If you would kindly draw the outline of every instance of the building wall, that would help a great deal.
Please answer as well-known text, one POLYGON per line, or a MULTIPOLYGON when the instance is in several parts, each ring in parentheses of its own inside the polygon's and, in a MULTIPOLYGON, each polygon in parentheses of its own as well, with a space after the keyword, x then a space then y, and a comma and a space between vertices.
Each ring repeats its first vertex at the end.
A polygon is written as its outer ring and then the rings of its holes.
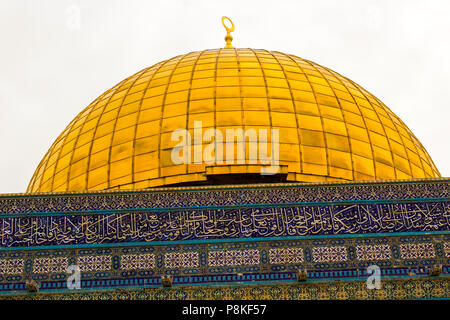
POLYGON ((247 298, 257 294, 262 298, 334 299, 339 291, 344 298, 431 298, 448 297, 450 265, 450 250, 449 179, 435 180, 313 185, 289 184, 159 189, 127 192, 72 194, 8 195, 0 196, 0 297, 48 297, 58 298, 67 297, 79 298, 84 296, 121 298, 117 290, 124 290, 123 297, 138 298, 138 294, 151 298, 176 298, 180 295, 206 294, 205 298, 214 298, 219 291, 228 298, 238 297, 247 298), (368 275, 367 266, 380 267, 383 288, 379 290, 364 289, 368 275), (77 265, 81 272, 81 291, 67 289, 67 267, 77 265), (39 282, 40 294, 26 293, 26 283, 29 279, 39 282), (161 290, 161 276, 171 276, 173 288, 161 290), (298 283, 295 278, 298 270, 307 271, 307 283, 298 283), (442 273, 436 277, 429 277, 430 268, 442 265, 442 273))

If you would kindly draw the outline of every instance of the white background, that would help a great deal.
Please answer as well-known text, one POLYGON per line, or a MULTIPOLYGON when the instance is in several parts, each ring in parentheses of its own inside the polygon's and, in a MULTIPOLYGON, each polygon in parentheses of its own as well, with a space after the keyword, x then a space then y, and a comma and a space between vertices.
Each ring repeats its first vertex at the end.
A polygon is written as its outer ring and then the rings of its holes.
POLYGON ((28 183, 39 162, 58 135, 78 113, 99 95, 126 77, 144 68, 171 57, 193 51, 223 47, 225 32, 220 20, 223 15, 229 16, 235 23, 233 46, 268 49, 296 55, 328 67, 348 77, 378 97, 400 117, 422 142, 443 176, 448 177, 450 173, 448 140, 450 107, 450 1, 423 1, 401 0, 379 1, 286 1, 280 0, 258 1, 185 1, 15 0, 0 0, 0 193, 25 192, 28 183))

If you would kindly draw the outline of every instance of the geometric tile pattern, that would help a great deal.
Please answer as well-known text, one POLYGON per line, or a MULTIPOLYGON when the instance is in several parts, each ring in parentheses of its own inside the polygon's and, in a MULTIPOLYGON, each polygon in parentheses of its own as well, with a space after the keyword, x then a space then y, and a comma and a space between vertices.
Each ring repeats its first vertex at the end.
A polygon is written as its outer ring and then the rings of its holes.
POLYGON ((199 263, 198 258, 198 252, 174 252, 172 253, 166 253, 164 257, 164 261, 166 269, 167 268, 189 268, 198 267, 199 263))
MULTIPOLYGON (((339 246, 333 245, 336 240, 303 240, 259 241, 250 245, 243 242, 225 242, 221 245, 203 244, 194 246, 184 245, 146 245, 133 248, 125 247, 115 254, 109 249, 90 249, 89 256, 85 250, 78 249, 76 253, 69 250, 58 251, 59 257, 51 257, 52 250, 29 250, 26 259, 18 259, 18 251, 8 251, 0 252, 0 275, 29 273, 43 275, 58 274, 66 274, 67 265, 78 263, 82 272, 124 270, 143 270, 145 275, 162 274, 170 271, 170 274, 187 275, 192 274, 190 268, 205 267, 209 273, 215 275, 240 269, 252 272, 262 270, 266 272, 296 270, 299 264, 309 270, 345 270, 358 267, 365 268, 371 260, 381 267, 401 267, 428 266, 434 264, 448 265, 449 236, 443 234, 431 236, 391 236, 384 238, 380 245, 380 239, 374 236, 361 239, 341 238, 339 246), (216 267, 227 267, 227 270, 216 267)), ((10 278, 1 280, 9 282, 19 278, 10 278)))
POLYGON ((303 252, 302 248, 279 248, 277 249, 269 249, 269 262, 272 264, 295 264, 302 263, 303 261, 303 252))
POLYGON ((414 243, 410 244, 401 244, 400 247, 400 252, 403 259, 419 259, 434 258, 435 256, 434 247, 433 249, 433 244, 429 243, 419 243, 417 244, 414 243))
MULTIPOLYGON (((82 272, 95 271, 110 271, 115 269, 126 270, 142 270, 163 272, 168 269, 183 273, 185 269, 202 267, 237 267, 256 266, 275 270, 274 268, 290 269, 289 265, 301 265, 311 270, 329 268, 343 268, 363 266, 369 261, 376 261, 381 266, 401 266, 428 265, 436 263, 447 264, 443 259, 449 255, 449 241, 432 242, 432 237, 423 238, 419 241, 413 241, 418 237, 392 236, 386 238, 385 243, 381 244, 372 237, 358 240, 354 244, 350 238, 346 240, 339 240, 344 244, 339 246, 329 245, 334 242, 322 240, 319 244, 312 240, 294 241, 268 241, 258 242, 246 248, 238 242, 226 244, 219 247, 206 245, 189 249, 183 245, 181 251, 172 251, 176 246, 169 245, 161 246, 145 246, 153 253, 130 253, 130 249, 126 249, 116 257, 109 250, 102 251, 97 250, 98 255, 86 255, 83 251, 76 259, 82 272), (439 247, 438 242, 443 249, 435 252, 435 245, 439 247), (200 252, 205 252, 204 258, 200 259, 200 252), (411 259, 416 264, 411 264, 411 259)), ((29 262, 30 269, 25 270, 25 260, 15 258, 15 251, 11 251, 11 255, 4 253, 0 261, 0 274, 20 274, 25 271, 34 274, 65 274, 69 261, 70 254, 67 250, 61 257, 43 257, 39 254, 29 262)), ((49 255, 51 250, 38 251, 49 255)), ((210 269, 210 273, 223 272, 214 270, 210 269)), ((29 251, 29 257, 33 256, 33 251, 29 251)), ((442 236, 442 241, 450 238, 442 236)), ((258 269, 248 269, 254 271, 258 269)))
POLYGON ((347 248, 343 246, 334 246, 330 247, 317 247, 313 248, 313 258, 314 262, 333 262, 346 261, 347 259, 347 248))
POLYGON ((33 273, 65 273, 68 267, 68 259, 65 257, 59 257, 57 258, 38 258, 34 260, 33 267, 33 273))
POLYGON ((45 290, 65 288, 68 275, 65 268, 68 264, 79 264, 82 274, 82 288, 102 288, 108 290, 118 287, 128 287, 143 285, 158 286, 161 275, 171 275, 176 286, 193 286, 254 281, 261 283, 268 281, 277 282, 295 279, 295 272, 300 268, 309 271, 308 279, 316 280, 360 278, 365 276, 365 269, 371 264, 376 264, 381 268, 383 277, 408 277, 412 273, 421 276, 427 277, 429 267, 436 264, 443 265, 443 277, 450 275, 450 268, 445 253, 445 244, 450 242, 450 235, 440 232, 431 232, 423 235, 392 235, 381 237, 374 235, 367 237, 334 237, 326 238, 314 237, 307 239, 244 241, 225 241, 208 243, 146 244, 135 246, 124 246, 120 245, 88 248, 5 250, 0 251, 0 295, 17 290, 25 290, 25 279, 33 278, 44 285, 45 290))
POLYGON ((153 254, 127 254, 121 256, 121 269, 126 270, 149 269, 151 269, 155 267, 155 255, 153 254))
POLYGON ((82 256, 78 258, 77 263, 77 264, 82 272, 93 271, 102 271, 109 270, 111 267, 111 256, 103 255, 99 256, 82 256))
POLYGON ((209 265, 213 267, 226 266, 251 265, 255 265, 259 264, 260 258, 258 250, 225 250, 223 251, 210 251, 208 257, 209 265))
POLYGON ((445 242, 444 244, 444 248, 445 256, 448 258, 450 258, 450 242, 445 242))
POLYGON ((24 266, 24 260, 22 259, 1 259, 0 262, 0 275, 7 275, 7 274, 11 275, 20 274, 23 272, 24 266))
POLYGON ((356 246, 356 253, 357 259, 361 261, 374 260, 389 260, 391 257, 391 253, 390 246, 388 245, 364 245, 360 246, 356 246))

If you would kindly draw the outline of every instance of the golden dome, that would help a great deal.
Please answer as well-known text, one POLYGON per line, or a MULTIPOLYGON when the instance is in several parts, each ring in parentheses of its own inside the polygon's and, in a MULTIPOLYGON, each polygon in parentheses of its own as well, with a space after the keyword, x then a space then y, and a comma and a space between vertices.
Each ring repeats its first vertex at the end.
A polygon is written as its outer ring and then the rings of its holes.
POLYGON ((272 51, 247 49, 217 49, 190 53, 172 58, 145 69, 124 80, 100 96, 78 115, 55 141, 35 171, 27 191, 36 192, 118 189, 136 189, 183 183, 206 183, 215 175, 260 173, 261 165, 251 163, 246 152, 244 165, 173 164, 170 154, 176 142, 171 141, 171 132, 184 127, 192 133, 194 121, 202 121, 204 130, 210 128, 279 129, 279 163, 286 180, 303 182, 424 178, 441 176, 423 146, 401 120, 378 99, 355 83, 331 70, 312 62, 295 56, 272 51))

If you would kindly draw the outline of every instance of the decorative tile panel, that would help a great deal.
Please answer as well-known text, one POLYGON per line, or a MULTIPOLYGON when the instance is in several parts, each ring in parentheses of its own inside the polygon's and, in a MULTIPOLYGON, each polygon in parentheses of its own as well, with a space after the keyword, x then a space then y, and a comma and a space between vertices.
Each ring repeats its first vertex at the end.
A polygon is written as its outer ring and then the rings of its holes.
POLYGON ((303 261, 303 252, 302 248, 281 248, 279 249, 269 249, 269 263, 274 264, 295 264, 302 263, 303 261))
POLYGON ((1 275, 5 275, 9 274, 11 275, 20 274, 23 272, 24 266, 24 260, 22 259, 1 259, 0 262, 0 273, 1 275))
POLYGON ((191 244, 151 244, 135 246, 118 246, 95 248, 84 248, 13 250, 0 251, 0 264, 4 267, 8 265, 19 264, 19 268, 13 271, 17 276, 10 274, 0 274, 0 292, 7 292, 13 290, 26 290, 24 277, 30 277, 41 283, 47 289, 65 288, 68 275, 63 270, 67 259, 68 264, 79 264, 82 272, 82 287, 109 288, 140 285, 153 286, 160 286, 160 275, 171 275, 175 284, 180 285, 223 283, 231 284, 244 281, 294 281, 296 271, 300 268, 308 270, 308 278, 321 280, 366 277, 366 268, 374 261, 381 268, 383 277, 396 276, 409 277, 410 273, 427 276, 432 265, 439 264, 443 265, 443 276, 450 274, 450 266, 443 254, 439 257, 429 258, 433 255, 417 254, 417 251, 426 251, 435 246, 445 248, 445 243, 449 243, 450 235, 441 233, 429 233, 421 235, 404 235, 390 236, 313 238, 309 239, 257 241, 251 242, 244 240, 240 241, 191 244), (411 259, 405 250, 416 251, 416 258, 411 259), (22 258, 25 254, 27 259, 22 258))
POLYGON ((250 265, 254 265, 259 264, 260 258, 258 250, 224 250, 222 251, 213 251, 209 252, 208 260, 210 265, 215 267, 220 266, 229 266, 250 265))
POLYGON ((436 180, 359 183, 334 183, 319 185, 282 184, 243 186, 172 188, 128 192, 73 194, 0 196, 0 246, 9 248, 63 245, 79 245, 165 241, 187 241, 221 239, 294 237, 334 235, 415 232, 450 231, 449 200, 449 179, 436 180))
POLYGON ((127 254, 121 256, 121 269, 126 270, 151 269, 155 267, 155 255, 153 254, 127 254))
POLYGON ((175 268, 187 268, 198 267, 198 252, 174 252, 172 253, 166 253, 164 257, 165 267, 170 269, 175 268))
POLYGON ((101 256, 82 256, 78 258, 77 263, 80 268, 81 272, 92 271, 102 271, 109 270, 111 267, 111 256, 103 255, 101 256))
POLYGON ((389 260, 391 257, 391 253, 390 246, 388 245, 361 245, 363 246, 358 246, 356 247, 356 251, 357 259, 361 261, 382 260, 389 260))
POLYGON ((334 246, 332 247, 316 247, 312 249, 314 262, 331 262, 346 261, 347 259, 347 248, 343 246, 334 246))
POLYGON ((359 300, 363 299, 374 300, 390 299, 388 300, 437 299, 447 300, 450 298, 449 279, 429 278, 420 278, 397 280, 385 280, 381 282, 381 290, 369 290, 365 280, 357 281, 340 281, 311 283, 307 282, 301 283, 278 283, 254 285, 241 285, 237 288, 228 284, 219 286, 178 286, 169 288, 153 287, 138 288, 134 287, 127 290, 72 290, 65 292, 46 292, 42 291, 30 297, 26 292, 20 292, 16 291, 9 294, 0 295, 0 299, 8 299, 27 300, 31 299, 62 300, 179 300, 180 296, 184 300, 234 299, 251 300, 281 299, 286 300, 315 300, 319 299, 344 300, 359 300))
POLYGON ((432 243, 419 243, 417 244, 402 244, 400 245, 400 249, 401 255, 403 259, 417 259, 434 258, 435 254, 434 247, 432 243))
POLYGON ((112 214, 60 215, 21 217, 0 217, 0 246, 7 247, 112 243, 199 240, 241 238, 254 238, 357 234, 447 230, 450 225, 450 219, 447 215, 447 204, 443 203, 414 202, 405 204, 374 203, 370 204, 326 204, 302 206, 248 208, 188 210, 161 212, 124 212, 112 214))
POLYGON ((227 206, 268 203, 324 202, 335 201, 374 200, 433 199, 444 199, 450 197, 450 179, 445 178, 431 179, 399 181, 359 182, 355 181, 346 183, 338 182, 332 182, 319 184, 297 183, 267 184, 262 185, 218 186, 171 188, 156 188, 149 190, 127 191, 75 193, 0 195, 0 213, 47 213, 60 212, 75 213, 79 211, 146 209, 174 208, 186 206, 198 207, 227 206))
POLYGON ((38 258, 34 260, 33 265, 33 273, 64 273, 67 271, 68 265, 68 259, 65 257, 60 257, 56 258, 38 258))
POLYGON ((450 242, 445 242, 444 244, 444 248, 445 256, 449 258, 450 258, 450 242))

